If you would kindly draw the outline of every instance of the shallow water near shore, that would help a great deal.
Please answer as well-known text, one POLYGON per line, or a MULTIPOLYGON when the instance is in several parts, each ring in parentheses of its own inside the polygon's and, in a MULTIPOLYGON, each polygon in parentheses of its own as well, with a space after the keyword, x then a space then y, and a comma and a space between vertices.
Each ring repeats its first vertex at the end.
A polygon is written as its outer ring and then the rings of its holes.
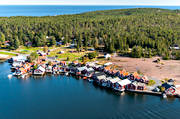
POLYGON ((31 77, 25 80, 13 78, 8 80, 7 76, 10 72, 10 65, 6 62, 0 64, 0 119, 64 119, 103 119, 146 119, 167 119, 171 118, 178 119, 180 115, 180 100, 176 98, 164 99, 160 97, 156 96, 146 95, 127 93, 123 95, 93 85, 93 84, 81 79, 76 79, 72 77, 68 77, 60 75, 58 76, 47 76, 39 78, 35 78, 31 77))

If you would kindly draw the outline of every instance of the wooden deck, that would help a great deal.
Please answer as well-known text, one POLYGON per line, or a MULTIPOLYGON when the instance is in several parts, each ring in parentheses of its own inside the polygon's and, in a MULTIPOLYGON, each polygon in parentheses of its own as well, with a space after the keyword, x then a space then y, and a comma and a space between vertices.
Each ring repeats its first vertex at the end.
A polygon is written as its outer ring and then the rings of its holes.
POLYGON ((143 94, 156 95, 161 96, 163 94, 160 92, 155 92, 144 90, 145 91, 137 90, 125 90, 128 92, 139 93, 143 94))

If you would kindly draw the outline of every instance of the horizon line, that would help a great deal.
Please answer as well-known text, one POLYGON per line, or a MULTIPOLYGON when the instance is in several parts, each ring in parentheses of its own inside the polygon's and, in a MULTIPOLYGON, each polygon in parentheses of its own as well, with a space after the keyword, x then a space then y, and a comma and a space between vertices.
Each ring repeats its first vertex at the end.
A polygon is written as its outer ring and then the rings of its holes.
POLYGON ((6 5, 14 6, 12 5, 16 6, 20 6, 24 5, 28 6, 32 5, 36 6, 37 5, 44 6, 48 5, 55 6, 61 6, 59 5, 66 6, 180 6, 180 5, 160 5, 146 4, 139 4, 135 5, 125 4, 117 4, 119 5, 112 4, 108 5, 104 4, 98 4, 100 5, 94 4, 88 4, 90 5, 86 4, 1 4, 0 6, 8 6, 6 5))

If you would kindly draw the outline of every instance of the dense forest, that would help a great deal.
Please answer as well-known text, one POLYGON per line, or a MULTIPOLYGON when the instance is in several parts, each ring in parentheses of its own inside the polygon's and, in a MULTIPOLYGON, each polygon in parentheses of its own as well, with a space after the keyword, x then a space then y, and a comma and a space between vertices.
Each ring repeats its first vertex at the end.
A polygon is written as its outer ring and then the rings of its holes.
POLYGON ((104 48, 105 51, 110 53, 117 52, 124 54, 128 53, 130 48, 132 48, 132 56, 137 57, 150 57, 156 55, 163 56, 168 59, 171 54, 175 54, 178 60, 179 55, 177 51, 171 51, 169 47, 176 44, 180 46, 180 10, 153 9, 155 8, 138 8, 134 9, 112 10, 90 12, 73 15, 45 16, 46 17, 24 17, 20 16, 14 17, 0 17, 0 45, 3 46, 7 43, 9 43, 8 48, 11 49, 17 49, 20 45, 29 46, 31 43, 33 47, 46 46, 51 46, 56 44, 56 42, 62 41, 63 44, 72 43, 76 45, 78 51, 83 48, 86 50, 88 46, 92 46, 96 49, 100 48, 104 48))

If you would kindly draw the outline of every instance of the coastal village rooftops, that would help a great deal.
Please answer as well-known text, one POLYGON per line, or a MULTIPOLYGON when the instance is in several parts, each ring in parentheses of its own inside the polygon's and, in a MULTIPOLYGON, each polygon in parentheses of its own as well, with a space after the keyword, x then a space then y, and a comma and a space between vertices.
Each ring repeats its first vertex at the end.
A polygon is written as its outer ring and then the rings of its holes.
POLYGON ((110 80, 111 83, 115 83, 121 80, 122 79, 116 78, 114 78, 110 80))
POLYGON ((92 68, 87 68, 85 69, 89 72, 93 72, 95 70, 92 68))
POLYGON ((37 69, 43 71, 41 72, 45 72, 45 68, 44 67, 40 65, 37 69))
POLYGON ((131 83, 135 86, 143 86, 144 88, 145 84, 140 82, 135 81, 131 83))
POLYGON ((111 77, 107 77, 106 80, 108 81, 114 79, 111 77))
POLYGON ((109 59, 107 58, 111 58, 111 55, 110 54, 106 54, 105 53, 104 58, 109 59))
POLYGON ((125 86, 131 83, 132 82, 128 79, 123 79, 125 80, 121 80, 117 82, 120 86, 125 86))
POLYGON ((106 63, 105 62, 104 66, 108 66, 113 64, 110 62, 106 63))
POLYGON ((87 67, 83 66, 85 67, 79 67, 76 69, 80 72, 87 69, 87 67))
POLYGON ((140 75, 136 72, 135 71, 132 75, 135 77, 136 77, 140 75))
POLYGON ((95 65, 96 69, 97 68, 103 67, 100 65, 95 65))
POLYGON ((176 44, 172 46, 171 45, 170 49, 179 50, 180 50, 180 49, 179 45, 176 44))
POLYGON ((116 77, 112 79, 118 80, 122 80, 118 77, 116 77))
POLYGON ((22 61, 14 61, 12 65, 13 67, 20 66, 22 65, 22 61))
POLYGON ((56 59, 56 57, 47 57, 47 60, 51 61, 55 61, 56 59))
POLYGON ((89 62, 85 65, 87 65, 91 67, 95 67, 96 66, 96 62, 89 62))
POLYGON ((108 66, 103 68, 105 69, 104 70, 108 71, 109 69, 110 71, 110 67, 108 66))
POLYGON ((162 88, 163 86, 166 90, 172 87, 174 87, 174 88, 176 87, 167 83, 163 83, 165 84, 162 84, 162 88))
POLYGON ((73 64, 78 64, 78 61, 73 61, 73 64))
POLYGON ((101 72, 95 72, 95 76, 107 75, 105 73, 101 72))
POLYGON ((101 75, 96 77, 98 78, 96 79, 101 80, 106 79, 106 76, 105 75, 101 75))
POLYGON ((12 57, 13 61, 22 61, 23 62, 27 60, 27 55, 20 55, 18 56, 12 57))

